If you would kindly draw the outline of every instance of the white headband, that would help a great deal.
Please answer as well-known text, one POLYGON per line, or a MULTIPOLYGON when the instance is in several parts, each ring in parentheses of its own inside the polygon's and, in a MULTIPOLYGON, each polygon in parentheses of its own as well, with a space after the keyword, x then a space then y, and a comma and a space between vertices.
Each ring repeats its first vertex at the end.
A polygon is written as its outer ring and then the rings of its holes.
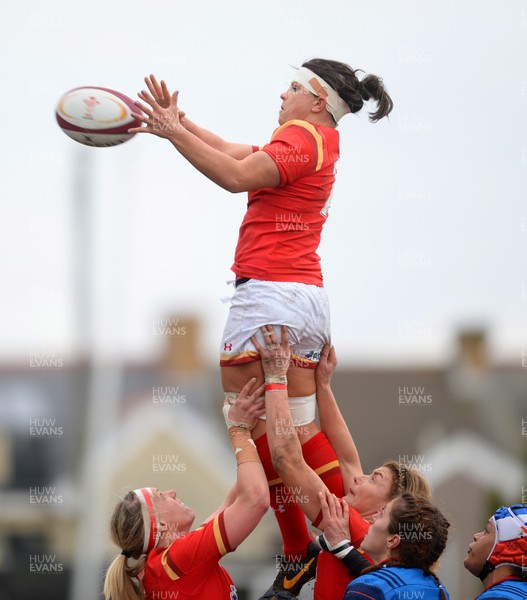
POLYGON ((348 105, 331 86, 315 73, 304 67, 298 69, 295 77, 295 81, 300 84, 309 91, 317 96, 326 97, 326 107, 337 123, 345 114, 352 112, 348 105))
POLYGON ((152 488, 141 488, 134 490, 134 492, 140 500, 144 529, 144 538, 142 554, 146 554, 158 546, 161 533, 161 528, 156 508, 154 502, 152 488))

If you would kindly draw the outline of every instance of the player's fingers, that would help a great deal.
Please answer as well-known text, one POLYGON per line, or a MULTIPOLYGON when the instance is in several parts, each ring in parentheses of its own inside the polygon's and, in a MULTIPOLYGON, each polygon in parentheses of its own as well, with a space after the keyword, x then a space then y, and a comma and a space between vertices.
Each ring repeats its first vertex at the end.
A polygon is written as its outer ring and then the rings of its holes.
POLYGON ((162 100, 163 96, 161 88, 153 75, 150 75, 150 77, 145 77, 144 80, 150 92, 154 98, 158 101, 162 100))
POLYGON ((328 511, 333 518, 335 515, 335 508, 333 495, 327 488, 325 491, 325 500, 328 506, 328 511))
POLYGON ((151 128, 149 127, 138 127, 136 128, 131 128, 126 131, 129 133, 151 133, 151 128))
POLYGON ((261 331, 263 336, 264 342, 267 346, 271 345, 276 343, 276 337, 274 333, 273 327, 269 325, 266 325, 261 327, 261 331))
POLYGON ((335 363, 337 363, 337 358, 334 346, 331 346, 329 350, 328 356, 331 361, 335 363))
POLYGON ((276 344, 278 341, 272 325, 268 325, 263 327, 262 326, 262 331, 264 334, 264 339, 272 344, 276 344))
POLYGON ((342 507, 340 502, 337 497, 333 494, 332 495, 332 502, 334 509, 335 515, 339 518, 343 517, 342 516, 342 507))
POLYGON ((325 492, 319 492, 319 496, 321 507, 323 512, 328 513, 329 509, 327 501, 325 492))
POLYGON ((265 404, 260 408, 258 408, 255 412, 255 414, 258 418, 266 413, 266 409, 265 404))
POLYGON ((238 399, 244 399, 248 397, 250 393, 250 390, 256 381, 256 377, 253 377, 244 385, 238 396, 238 399))
POLYGON ((287 326, 283 325, 281 327, 282 340, 282 344, 281 345, 285 348, 289 348, 289 337, 288 330, 287 326))
MULTIPOLYGON (((151 118, 153 114, 150 108, 138 101, 136 101, 135 104, 140 110, 151 118)), ((140 120, 145 120, 145 119, 144 115, 141 115, 137 114, 133 116, 135 116, 140 120)))
POLYGON ((265 351, 265 350, 260 344, 257 339, 255 335, 254 335, 250 337, 253 344, 259 353, 261 353, 265 351))
POLYGON ((179 95, 179 91, 176 91, 172 94, 171 99, 171 106, 178 108, 177 107, 178 99, 179 95))
POLYGON ((143 90, 137 94, 140 99, 150 105, 151 109, 158 105, 154 98, 152 97, 150 93, 145 90, 143 90))
POLYGON ((163 79, 161 82, 161 86, 164 98, 169 100, 171 96, 166 83, 163 79))
POLYGON ((142 100, 148 104, 154 109, 160 106, 160 105, 154 97, 146 90, 142 90, 138 95, 142 100))
MULTIPOLYGON (((149 81, 152 87, 158 95, 162 96, 162 88, 158 81, 157 80, 154 74, 150 74, 149 78, 145 78, 145 81, 147 81, 147 86, 149 81)), ((149 89, 151 89, 150 87, 149 85, 149 89)))
POLYGON ((265 383, 260 386, 252 393, 252 397, 253 397, 255 402, 259 400, 265 392, 265 383))
POLYGON ((263 414, 265 411, 265 402, 263 402, 264 398, 258 398, 254 400, 254 405, 256 414, 263 414))

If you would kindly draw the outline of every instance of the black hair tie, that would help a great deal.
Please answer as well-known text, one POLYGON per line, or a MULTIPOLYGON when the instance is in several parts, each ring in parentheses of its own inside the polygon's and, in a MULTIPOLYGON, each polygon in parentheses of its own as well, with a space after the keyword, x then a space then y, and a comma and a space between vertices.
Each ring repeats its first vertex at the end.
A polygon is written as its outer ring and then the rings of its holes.
POLYGON ((121 555, 126 556, 124 557, 129 558, 131 557, 131 553, 125 550, 122 550, 121 555))

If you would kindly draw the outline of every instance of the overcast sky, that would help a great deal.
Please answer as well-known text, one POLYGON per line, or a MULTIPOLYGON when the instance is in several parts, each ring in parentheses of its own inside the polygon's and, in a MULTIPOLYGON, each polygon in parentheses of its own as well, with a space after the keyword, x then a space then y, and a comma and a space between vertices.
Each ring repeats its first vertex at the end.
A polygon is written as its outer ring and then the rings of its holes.
POLYGON ((62 134, 54 119, 55 103, 66 90, 83 85, 107 86, 132 96, 143 87, 142 77, 152 71, 180 92, 180 104, 192 120, 232 141, 265 144, 277 124, 280 96, 293 76, 292 66, 314 57, 333 58, 383 77, 396 106, 389 120, 370 125, 365 110, 340 121, 341 155, 332 206, 320 250, 332 311, 333 340, 344 362, 441 362, 451 355, 454 332, 463 325, 488 327, 495 357, 519 362, 527 345, 527 2, 352 0, 330 2, 294 1, 96 2, 84 4, 55 0, 3 3, 0 13, 0 46, 3 58, 1 207, 2 309, 0 316, 0 359, 26 361, 30 352, 48 351, 73 361, 86 330, 79 326, 79 315, 92 314, 91 341, 99 353, 136 359, 152 356, 162 341, 152 333, 156 318, 200 312, 204 320, 204 350, 213 364, 228 308, 218 300, 232 292, 227 286, 239 227, 246 205, 246 194, 231 195, 213 185, 186 163, 166 141, 142 135, 117 148, 87 149, 62 134), (78 230, 74 224, 74 175, 80 161, 89 166, 91 184, 82 203, 91 228, 91 272, 85 273, 91 294, 79 293, 75 283, 78 230), (79 313, 79 295, 89 312, 79 313))

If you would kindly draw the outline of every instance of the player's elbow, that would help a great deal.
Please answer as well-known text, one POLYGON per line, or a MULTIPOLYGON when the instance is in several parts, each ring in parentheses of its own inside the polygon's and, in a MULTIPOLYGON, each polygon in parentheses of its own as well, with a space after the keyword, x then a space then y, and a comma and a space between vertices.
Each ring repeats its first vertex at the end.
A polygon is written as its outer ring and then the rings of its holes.
POLYGON ((257 513, 263 516, 267 511, 270 505, 270 496, 267 481, 263 481, 256 484, 247 489, 243 495, 242 501, 247 508, 251 510, 255 514, 257 513))
POLYGON ((237 193, 244 192, 248 191, 247 184, 241 178, 236 176, 233 176, 228 178, 223 187, 229 192, 234 194, 237 193))

